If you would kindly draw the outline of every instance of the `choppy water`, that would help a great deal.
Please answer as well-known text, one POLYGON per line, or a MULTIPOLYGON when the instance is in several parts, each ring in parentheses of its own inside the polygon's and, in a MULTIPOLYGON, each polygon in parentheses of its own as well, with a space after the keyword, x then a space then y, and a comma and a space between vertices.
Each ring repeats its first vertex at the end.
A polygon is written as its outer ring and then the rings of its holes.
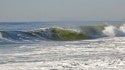
MULTIPOLYGON (((77 34, 83 32, 84 35, 85 33, 90 36, 93 36, 89 34, 91 34, 96 35, 94 34, 98 34, 99 37, 94 38, 92 37, 88 39, 72 40, 69 41, 69 39, 65 41, 65 40, 46 39, 44 36, 41 36, 40 40, 35 38, 39 38, 40 37, 35 37, 32 34, 28 35, 25 33, 21 34, 21 36, 16 35, 22 31, 24 32, 28 32, 30 31, 34 33, 36 31, 40 32, 39 31, 40 28, 45 28, 60 27, 64 29, 69 27, 70 26, 66 27, 65 26, 65 24, 60 23, 56 24, 52 23, 18 23, 1 23, 0 25, 1 31, 10 32, 6 34, 9 36, 3 36, 3 33, 1 33, 0 38, 0 69, 5 70, 124 70, 125 68, 125 41, 124 28, 123 24, 119 26, 114 25, 110 25, 106 26, 102 29, 101 30, 102 31, 100 35, 100 30, 98 32, 98 29, 92 27, 92 31, 89 27, 87 30, 87 32, 83 31, 76 31, 75 33, 77 34), (92 32, 93 29, 97 30, 97 33, 92 33, 93 31, 92 32), (22 36, 30 37, 28 38, 26 38, 22 36), (64 26, 65 27, 62 27, 60 26, 64 26), (14 35, 14 37, 11 36, 14 35), (16 30, 16 34, 15 32, 16 30)), ((71 23, 67 25, 71 25, 70 30, 71 28, 74 29, 80 26, 79 25, 71 24, 71 23)), ((84 27, 81 29, 84 29, 86 23, 84 21, 83 25, 81 22, 80 25, 84 27)), ((63 37, 61 33, 61 38, 67 37, 65 35, 65 33, 62 34, 64 35, 63 37)), ((68 31, 68 35, 70 32, 71 31, 68 31)), ((91 24, 89 23, 89 25, 93 25, 91 24)), ((76 36, 75 34, 73 37, 76 36)), ((93 26, 96 24, 92 23, 94 24, 93 26)), ((45 31, 46 33, 46 28, 45 31)), ((67 29, 66 30, 67 33, 67 29)))

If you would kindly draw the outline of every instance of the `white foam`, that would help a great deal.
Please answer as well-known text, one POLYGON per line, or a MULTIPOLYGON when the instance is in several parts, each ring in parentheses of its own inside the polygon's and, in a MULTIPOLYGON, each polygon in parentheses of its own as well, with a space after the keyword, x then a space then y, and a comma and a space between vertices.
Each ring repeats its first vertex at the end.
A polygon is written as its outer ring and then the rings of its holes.
POLYGON ((112 38, 105 38, 92 40, 80 41, 61 42, 49 41, 44 41, 38 44, 25 45, 18 47, 14 47, 7 49, 7 48, 3 50, 3 48, 0 52, 0 69, 5 70, 83 70, 81 69, 86 70, 125 70, 125 56, 124 58, 125 50, 125 37, 116 37, 112 38), (9 52, 6 52, 7 51, 9 52))
POLYGON ((118 36, 125 36, 125 24, 119 27, 115 27, 117 26, 110 25, 104 28, 104 30, 102 32, 107 36, 113 37, 118 36))
POLYGON ((3 38, 2 34, 0 32, 0 40, 4 39, 3 38))
POLYGON ((108 36, 116 36, 116 31, 119 30, 115 27, 113 26, 109 26, 105 27, 105 29, 103 31, 104 34, 108 36))

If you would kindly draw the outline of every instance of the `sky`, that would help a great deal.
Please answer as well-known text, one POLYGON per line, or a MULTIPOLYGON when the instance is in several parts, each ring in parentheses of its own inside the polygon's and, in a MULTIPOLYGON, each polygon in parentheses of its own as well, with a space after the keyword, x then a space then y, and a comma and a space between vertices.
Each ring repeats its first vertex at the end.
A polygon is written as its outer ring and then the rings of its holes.
POLYGON ((74 21, 95 20, 95 21, 102 20, 124 20, 125 18, 125 0, 0 0, 0 22, 7 21, 7 22, 12 21, 74 21))

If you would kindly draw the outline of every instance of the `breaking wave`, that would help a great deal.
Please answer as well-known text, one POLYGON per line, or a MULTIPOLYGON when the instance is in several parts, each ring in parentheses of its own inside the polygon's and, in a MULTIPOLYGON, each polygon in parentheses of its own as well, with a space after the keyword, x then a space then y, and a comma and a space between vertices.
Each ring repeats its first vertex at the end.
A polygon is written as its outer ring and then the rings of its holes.
POLYGON ((106 36, 113 37, 120 37, 125 36, 125 23, 124 25, 117 27, 119 26, 108 25, 110 26, 105 27, 103 31, 102 31, 106 36))
POLYGON ((59 27, 51 28, 45 28, 36 30, 26 31, 0 31, 0 40, 4 39, 9 40, 20 41, 29 40, 33 41, 34 40, 51 40, 66 41, 78 40, 91 39, 103 37, 106 37, 125 36, 125 24, 121 26, 106 25, 100 26, 80 26, 79 31, 78 29, 74 29, 58 28, 59 27))

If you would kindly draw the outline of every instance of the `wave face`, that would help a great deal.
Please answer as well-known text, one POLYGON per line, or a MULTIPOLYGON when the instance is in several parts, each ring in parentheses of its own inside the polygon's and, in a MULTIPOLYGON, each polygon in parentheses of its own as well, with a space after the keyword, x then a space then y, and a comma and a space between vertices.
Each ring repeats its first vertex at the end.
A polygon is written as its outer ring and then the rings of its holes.
POLYGON ((103 31, 106 26, 107 25, 102 25, 100 26, 82 26, 80 27, 81 33, 85 34, 90 37, 93 38, 103 37, 104 35, 102 31, 103 31))
POLYGON ((1 37, 8 39, 15 40, 21 40, 19 41, 26 40, 41 40, 45 39, 54 40, 76 40, 87 39, 90 37, 86 35, 76 31, 68 29, 56 28, 48 28, 46 29, 42 29, 30 31, 1 31, 1 37))
POLYGON ((33 41, 34 40, 52 40, 63 41, 67 41, 78 40, 91 39, 103 37, 112 37, 119 36, 117 37, 124 36, 125 36, 125 24, 121 26, 118 26, 107 25, 99 26, 82 26, 78 29, 80 30, 71 29, 59 28, 54 27, 56 28, 45 28, 36 30, 28 31, 0 31, 0 40, 6 39, 7 40, 15 40, 20 41, 29 40, 33 41))

